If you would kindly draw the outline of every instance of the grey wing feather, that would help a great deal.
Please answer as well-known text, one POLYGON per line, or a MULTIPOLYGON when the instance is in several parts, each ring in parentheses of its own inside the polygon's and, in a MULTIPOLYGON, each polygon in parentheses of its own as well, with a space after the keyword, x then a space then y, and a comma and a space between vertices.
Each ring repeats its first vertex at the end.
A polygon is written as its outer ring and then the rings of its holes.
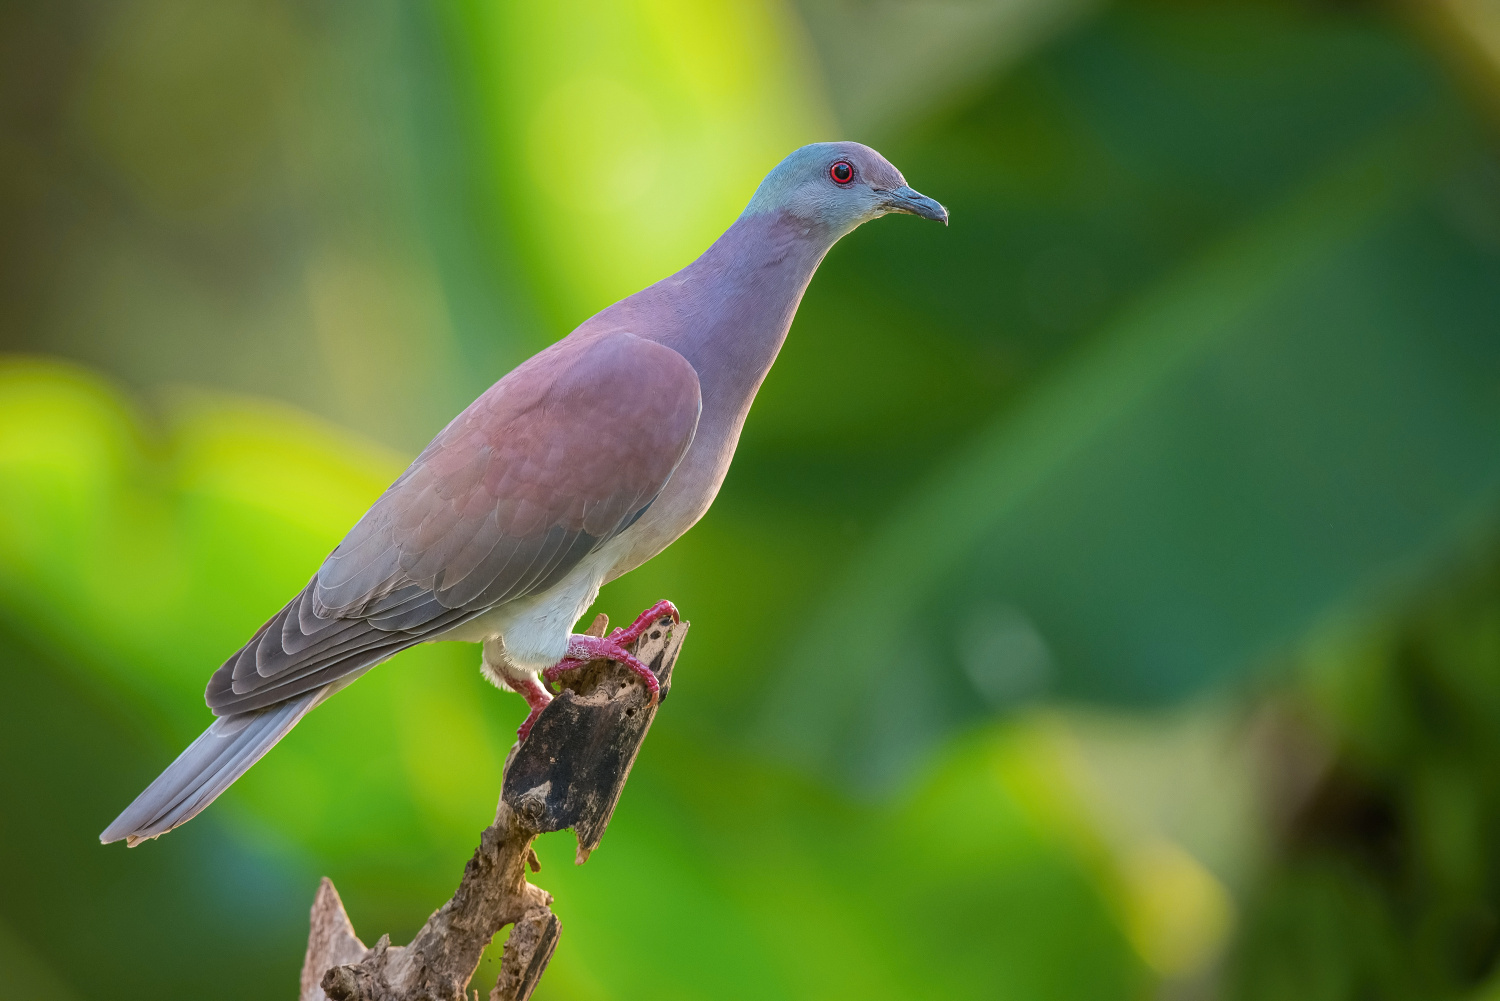
MULTIPOLYGON (((206 690, 206 702, 220 715, 238 714, 265 708, 381 662, 401 650, 423 641, 431 632, 449 629, 484 611, 441 608, 419 603, 414 617, 420 619, 420 630, 383 628, 382 618, 322 618, 311 612, 317 578, 282 609, 212 676, 206 690)), ((429 596, 421 602, 436 602, 429 596)))
POLYGON ((203 810, 273 746, 326 694, 322 688, 263 711, 222 717, 214 721, 179 757, 122 812, 99 837, 103 844, 125 839, 130 846, 172 830, 203 810))

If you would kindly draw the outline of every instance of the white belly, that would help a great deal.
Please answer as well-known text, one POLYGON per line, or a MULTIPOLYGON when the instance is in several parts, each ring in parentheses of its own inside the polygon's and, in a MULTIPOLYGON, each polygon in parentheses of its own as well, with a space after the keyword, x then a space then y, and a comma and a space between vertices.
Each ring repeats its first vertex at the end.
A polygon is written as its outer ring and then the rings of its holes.
POLYGON ((594 602, 601 586, 625 545, 618 538, 586 557, 562 580, 544 591, 502 604, 465 623, 434 637, 433 640, 449 640, 492 644, 498 641, 503 645, 505 660, 524 673, 537 672, 553 665, 563 658, 575 624, 594 602))

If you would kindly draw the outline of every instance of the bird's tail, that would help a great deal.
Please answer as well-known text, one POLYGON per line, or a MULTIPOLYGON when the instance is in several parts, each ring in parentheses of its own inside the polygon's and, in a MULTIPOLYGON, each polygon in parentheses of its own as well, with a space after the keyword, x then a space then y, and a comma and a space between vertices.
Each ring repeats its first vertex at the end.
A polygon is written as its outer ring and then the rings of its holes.
POLYGON ((109 825, 100 837, 102 844, 124 839, 130 847, 158 836, 186 822, 208 806, 335 688, 342 686, 335 683, 263 710, 220 717, 201 735, 109 825))

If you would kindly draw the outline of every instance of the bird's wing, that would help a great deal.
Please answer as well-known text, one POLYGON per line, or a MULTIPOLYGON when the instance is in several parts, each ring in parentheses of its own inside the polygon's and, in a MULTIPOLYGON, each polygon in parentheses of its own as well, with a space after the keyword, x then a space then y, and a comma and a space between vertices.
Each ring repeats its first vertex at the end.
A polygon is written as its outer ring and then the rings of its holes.
POLYGON ((545 590, 563 578, 581 559, 634 523, 664 487, 692 441, 701 407, 699 383, 692 366, 672 349, 622 331, 559 342, 509 373, 448 426, 379 499, 332 553, 309 584, 213 675, 205 697, 217 715, 242 713, 282 702, 373 664, 510 600, 545 590))

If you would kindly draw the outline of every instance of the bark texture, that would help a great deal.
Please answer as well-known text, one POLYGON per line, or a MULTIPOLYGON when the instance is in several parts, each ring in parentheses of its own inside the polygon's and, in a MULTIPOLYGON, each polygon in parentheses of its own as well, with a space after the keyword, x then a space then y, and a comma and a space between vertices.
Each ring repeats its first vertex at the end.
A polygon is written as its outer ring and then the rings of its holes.
MULTIPOLYGON (((657 708, 669 692, 673 667, 689 626, 664 616, 642 635, 631 651, 657 675, 661 697, 653 702, 644 684, 624 667, 612 661, 596 661, 561 678, 565 687, 537 720, 527 740, 511 750, 495 823, 485 830, 452 898, 434 913, 408 946, 392 946, 387 935, 367 949, 357 936, 332 882, 324 877, 313 903, 308 947, 301 979, 301 1001, 466 1001, 468 985, 490 940, 506 925, 514 926, 504 950, 499 978, 490 993, 490 1001, 524 1001, 532 995, 558 943, 562 925, 550 909, 551 895, 526 881, 526 868, 540 869, 531 844, 537 835, 572 827, 578 838, 577 863, 582 864, 599 844, 657 708)), ((600 614, 588 631, 602 636, 608 621, 600 614)))

